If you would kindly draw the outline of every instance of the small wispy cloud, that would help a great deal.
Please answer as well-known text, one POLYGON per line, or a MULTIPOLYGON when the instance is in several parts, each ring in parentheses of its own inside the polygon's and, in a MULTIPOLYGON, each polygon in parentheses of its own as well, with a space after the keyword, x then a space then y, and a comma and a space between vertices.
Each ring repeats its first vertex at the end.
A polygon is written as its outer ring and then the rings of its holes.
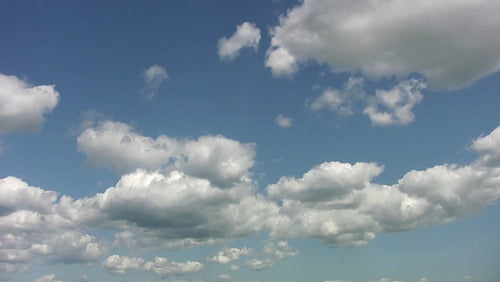
POLYGON ((281 129, 287 128, 292 126, 292 118, 286 117, 281 114, 275 118, 276 125, 277 124, 281 129))
POLYGON ((144 87, 142 93, 145 99, 150 100, 154 98, 158 94, 158 90, 162 83, 163 83, 169 79, 165 68, 159 65, 153 65, 147 69, 143 73, 144 83, 144 87))

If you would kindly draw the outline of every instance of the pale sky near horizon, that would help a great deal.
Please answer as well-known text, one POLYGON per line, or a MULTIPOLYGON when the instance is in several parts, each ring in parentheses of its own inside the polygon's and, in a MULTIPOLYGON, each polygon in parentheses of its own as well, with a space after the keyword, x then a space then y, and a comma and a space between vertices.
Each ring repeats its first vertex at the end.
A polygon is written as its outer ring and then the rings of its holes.
POLYGON ((212 1, 3 1, 0 8, 0 281, 437 281, 500 281, 500 248, 500 94, 500 2, 491 0, 398 1, 394 0, 212 1))

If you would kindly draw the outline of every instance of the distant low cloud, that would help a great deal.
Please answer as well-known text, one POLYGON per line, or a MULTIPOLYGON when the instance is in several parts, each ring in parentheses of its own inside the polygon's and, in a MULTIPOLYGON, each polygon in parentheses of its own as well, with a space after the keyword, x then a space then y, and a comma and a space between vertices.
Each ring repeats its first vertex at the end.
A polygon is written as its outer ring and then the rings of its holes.
POLYGON ((30 131, 35 131, 41 128, 45 120, 45 115, 51 112, 57 106, 60 96, 56 90, 54 85, 46 85, 32 86, 27 82, 16 77, 0 74, 0 134, 11 132, 30 131))
POLYGON ((239 260, 241 256, 246 256, 252 253, 253 251, 252 249, 244 247, 245 248, 240 249, 236 248, 227 248, 220 251, 214 256, 210 258, 207 258, 207 261, 214 262, 216 262, 220 264, 227 264, 234 261, 239 260))
POLYGON ((253 48, 255 51, 258 47, 261 38, 260 29, 253 23, 245 22, 237 26, 236 31, 230 38, 223 37, 219 39, 217 46, 220 59, 232 60, 239 56, 240 50, 244 48, 253 48))
POLYGON ((123 274, 129 270, 141 270, 150 271, 163 276, 174 275, 182 275, 202 271, 205 267, 202 263, 195 261, 180 262, 170 261, 166 258, 161 257, 157 257, 152 261, 146 261, 142 258, 112 255, 103 262, 103 267, 109 271, 118 274, 123 274))
POLYGON ((166 81, 169 79, 165 68, 159 65, 154 65, 146 69, 143 73, 144 83, 144 87, 142 91, 145 99, 150 100, 154 98, 157 95, 159 87, 166 81))
POLYGON ((271 44, 267 51, 266 64, 275 76, 289 76, 298 70, 300 65, 312 61, 322 64, 328 64, 333 72, 361 73, 372 78, 393 76, 400 77, 413 73, 419 73, 425 77, 431 89, 455 89, 468 85, 481 78, 500 70, 500 21, 498 17, 500 10, 500 1, 465 1, 455 0, 435 1, 431 0, 417 1, 377 1, 305 0, 279 18, 279 24, 271 29, 271 44))
POLYGON ((275 121, 277 125, 281 128, 287 128, 292 126, 292 118, 286 117, 281 114, 280 114, 276 117, 275 121))
POLYGON ((64 281, 56 280, 55 281, 56 276, 54 274, 50 274, 48 275, 44 275, 41 277, 35 280, 35 282, 62 282, 64 281))

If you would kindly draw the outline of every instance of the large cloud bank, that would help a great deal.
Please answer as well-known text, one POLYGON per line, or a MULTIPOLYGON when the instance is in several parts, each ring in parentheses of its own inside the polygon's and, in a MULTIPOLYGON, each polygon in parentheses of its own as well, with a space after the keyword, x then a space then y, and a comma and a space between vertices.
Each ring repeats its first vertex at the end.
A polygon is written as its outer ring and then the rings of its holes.
MULTIPOLYGON (((297 251, 282 240, 293 238, 317 238, 332 246, 357 246, 365 244, 382 232, 395 232, 450 222, 476 214, 500 198, 499 136, 500 128, 474 140, 470 148, 480 155, 470 165, 442 164, 419 171, 411 170, 392 185, 377 184, 372 180, 383 172, 384 167, 376 163, 360 162, 352 164, 332 161, 319 164, 299 177, 283 177, 276 183, 265 187, 266 194, 261 194, 250 170, 255 161, 254 145, 241 143, 222 136, 203 136, 197 139, 179 139, 162 136, 155 139, 141 135, 125 124, 111 121, 104 121, 82 132, 78 139, 80 150, 87 155, 89 163, 109 167, 125 173, 115 185, 91 197, 76 199, 48 190, 31 186, 22 180, 12 176, 0 179, 0 258, 0 266, 3 271, 23 271, 30 265, 40 263, 93 263, 117 248, 130 248, 143 249, 162 247, 169 248, 221 243, 240 238, 245 238, 263 232, 269 234, 271 240, 259 256, 247 260, 243 265, 257 270, 272 266, 280 259, 296 255, 297 251), (116 232, 114 241, 100 239, 87 233, 93 229, 107 229, 116 232)), ((201 271, 205 266, 199 262, 173 262, 161 257, 148 261, 139 258, 114 255, 107 258, 102 266, 113 272, 122 273, 129 269, 138 269, 164 276, 201 271)), ((254 253, 251 249, 226 248, 206 260, 215 263, 227 264, 254 253)), ((240 268, 235 264, 231 269, 240 268)))

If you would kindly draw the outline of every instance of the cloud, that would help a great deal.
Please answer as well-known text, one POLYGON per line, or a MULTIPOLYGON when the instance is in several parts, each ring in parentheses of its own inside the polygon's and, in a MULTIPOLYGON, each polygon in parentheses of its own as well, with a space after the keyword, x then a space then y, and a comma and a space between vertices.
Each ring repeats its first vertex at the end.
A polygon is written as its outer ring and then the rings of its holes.
POLYGON ((253 259, 248 260, 245 264, 246 265, 254 270, 261 270, 267 268, 273 267, 278 261, 288 257, 292 257, 297 255, 298 251, 294 248, 289 246, 287 241, 282 240, 277 242, 268 242, 264 247, 261 253, 261 256, 253 259))
POLYGON ((56 281, 55 278, 56 276, 54 274, 50 274, 48 275, 44 275, 41 277, 35 280, 35 282, 61 282, 63 282, 58 280, 56 281))
POLYGON ((163 276, 170 275, 181 275, 198 272, 202 271, 205 267, 202 263, 195 261, 188 261, 183 263, 179 262, 169 261, 168 259, 161 257, 155 257, 154 261, 148 261, 144 263, 144 269, 149 271, 153 271, 155 273, 163 276))
POLYGON ((481 153, 481 157, 477 160, 480 165, 489 166, 500 166, 500 127, 498 127, 489 134, 485 136, 482 136, 474 140, 471 147, 474 151, 481 153))
POLYGON ((364 108, 363 113, 370 118, 372 125, 377 126, 402 125, 406 125, 414 121, 415 116, 412 111, 414 106, 420 102, 424 98, 420 91, 426 88, 426 84, 420 80, 412 79, 400 82, 391 89, 387 90, 380 89, 376 89, 374 95, 367 94, 363 89, 364 79, 362 78, 350 77, 341 90, 328 88, 319 96, 311 100, 306 100, 305 104, 310 109, 315 112, 325 109, 336 113, 340 115, 352 115, 356 113, 360 107, 364 108))
POLYGON ((255 193, 256 188, 249 184, 239 184, 238 186, 224 189, 212 186, 208 180, 191 177, 177 171, 172 172, 166 176, 156 172, 148 172, 140 170, 122 177, 115 187, 111 187, 91 198, 80 199, 73 202, 67 200, 66 208, 70 214, 76 214, 75 219, 97 228, 101 226, 106 227, 114 226, 125 230, 135 230, 139 228, 146 234, 160 238, 164 241, 175 240, 195 240, 200 243, 204 242, 209 243, 216 239, 221 239, 245 237, 268 228, 276 219, 278 207, 261 195, 255 193))
MULTIPOLYGON (((322 238, 325 243, 335 246, 356 246, 365 244, 381 232, 397 232, 427 226, 447 223, 476 214, 500 198, 500 168, 496 166, 483 166, 481 161, 497 153, 489 151, 478 145, 477 149, 480 155, 477 161, 465 166, 454 164, 437 165, 421 171, 413 170, 408 172, 393 185, 383 185, 372 182, 373 178, 383 171, 381 167, 373 163, 362 163, 350 164, 334 162, 324 163, 311 169, 301 178, 286 177, 267 187, 269 198, 283 202, 280 209, 281 221, 271 229, 271 238, 322 238)), ((491 134, 477 139, 474 144, 489 143, 500 145, 500 140, 491 137, 495 134, 495 129, 491 134)))
MULTIPOLYGON (((490 133, 473 140, 471 147, 478 155, 476 160, 467 165, 441 164, 422 170, 412 170, 403 175, 397 182, 390 185, 376 183, 375 178, 383 172, 383 166, 374 163, 360 162, 356 163, 326 162, 313 167, 300 177, 284 177, 266 187, 267 197, 259 193, 256 181, 239 181, 227 186, 218 186, 205 177, 190 175, 174 167, 170 170, 148 170, 140 169, 122 176, 118 182, 101 193, 75 200, 66 195, 58 197, 56 192, 32 186, 18 178, 10 176, 0 180, 0 269, 5 272, 25 271, 28 266, 46 263, 94 263, 109 253, 112 248, 140 249, 157 248, 181 248, 212 244, 223 244, 229 240, 244 238, 261 233, 268 233, 271 240, 262 250, 244 264, 256 270, 273 266, 280 259, 296 255, 297 251, 284 240, 290 238, 317 238, 332 246, 359 246, 367 243, 380 233, 395 232, 451 222, 477 214, 500 198, 500 168, 496 161, 500 144, 497 127, 490 133), (106 229, 116 233, 113 244, 83 231, 106 229)), ((139 258, 110 256, 102 266, 117 273, 138 267, 161 275, 180 274, 201 271, 205 265, 195 261, 180 263, 161 258, 142 262, 139 258)), ((226 248, 207 260, 227 264, 251 253, 250 249, 226 248)), ((216 142, 207 142, 207 152, 220 145, 216 142)), ((183 144, 200 140, 174 139, 183 144)), ((159 139, 143 139, 139 142, 154 143, 159 139)), ((190 167, 182 165, 178 167, 189 171, 190 167)), ((230 270, 237 270, 237 266, 231 266, 230 270)))
POLYGON ((390 90, 381 90, 377 89, 375 95, 371 99, 368 105, 364 110, 364 113, 368 115, 373 125, 377 126, 400 125, 405 125, 414 121, 415 117, 414 113, 412 111, 413 107, 423 99, 423 96, 420 91, 426 88, 426 84, 418 80, 412 79, 400 83, 390 90))
POLYGON ((111 272, 118 274, 123 274, 128 270, 142 270, 151 271, 162 276, 175 275, 182 275, 201 271, 206 267, 198 261, 188 261, 183 263, 179 262, 170 261, 166 258, 160 257, 155 257, 154 261, 146 261, 142 258, 113 255, 107 258, 103 263, 103 267, 111 272))
POLYGON ((374 1, 306 0, 280 17, 278 25, 271 29, 271 45, 267 51, 266 66, 270 67, 274 75, 290 75, 297 71, 299 65, 309 61, 314 61, 320 64, 328 64, 333 72, 343 72, 360 73, 375 78, 389 76, 404 76, 414 73, 419 73, 425 76, 431 89, 442 88, 460 88, 471 83, 500 69, 500 37, 497 31, 500 27, 500 21, 497 16, 500 11, 500 4, 493 1, 462 1, 458 0, 434 1, 374 1))
POLYGON ((9 132, 30 131, 35 131, 40 129, 45 120, 45 115, 49 113, 55 108, 58 103, 60 95, 55 89, 55 85, 47 85, 31 86, 25 81, 21 80, 15 76, 9 76, 0 74, 0 134, 9 132))
POLYGON ((218 46, 218 54, 221 59, 233 60, 239 56, 240 49, 247 48, 252 48, 255 50, 257 50, 261 37, 260 31, 254 23, 245 22, 237 26, 236 31, 230 38, 223 37, 219 39, 217 46, 218 46))
POLYGON ((311 101, 306 101, 306 105, 313 111, 318 111, 322 109, 326 109, 333 111, 342 115, 351 115, 354 113, 352 107, 356 102, 366 100, 366 95, 362 89, 364 81, 363 78, 350 77, 344 85, 342 90, 336 89, 326 89, 320 96, 316 98, 311 101))
POLYGON ((241 249, 235 248, 226 248, 220 251, 214 256, 211 258, 207 258, 207 261, 214 262, 216 262, 220 264, 227 264, 233 261, 239 260, 241 256, 246 256, 252 253, 253 250, 245 247, 241 249))
POLYGON ((142 269, 145 261, 141 258, 115 255, 110 256, 103 262, 102 267, 106 269, 111 272, 118 274, 124 274, 127 270, 136 269, 142 269))
POLYGON ((221 274, 220 276, 219 274, 219 279, 222 280, 231 280, 232 278, 230 275, 226 274, 221 274))
POLYGON ((357 163, 353 165, 347 163, 333 162, 328 162, 315 167, 310 170, 299 179, 292 177, 283 177, 275 184, 270 185, 265 189, 271 199, 291 199, 301 201, 322 201, 337 197, 340 198, 354 190, 366 187, 370 180, 381 173, 383 168, 374 163, 357 163))
POLYGON ((237 265, 232 264, 231 266, 230 264, 230 270, 234 272, 234 271, 238 271, 239 270, 239 266, 237 265))
POLYGON ((287 241, 281 240, 282 241, 274 242, 270 242, 266 244, 263 250, 263 254, 269 255, 278 260, 284 259, 284 258, 296 256, 299 252, 294 248, 290 246, 289 246, 287 241))
POLYGON ((276 264, 276 261, 272 259, 268 258, 262 258, 264 259, 256 258, 248 261, 244 264, 255 270, 260 270, 272 267, 276 264))
POLYGON ((155 170, 162 169, 170 170, 177 169, 193 176, 205 178, 218 185, 227 186, 239 181, 244 181, 251 175, 248 169, 254 165, 255 149, 255 144, 243 144, 236 141, 219 135, 213 136, 201 136, 196 140, 171 138, 162 134, 155 139, 138 134, 129 126, 123 123, 108 121, 103 121, 96 126, 86 129, 77 139, 79 150, 86 154, 88 165, 108 167, 122 173, 131 172, 139 168, 155 170))
POLYGON ((158 94, 158 90, 162 83, 163 83, 169 79, 165 68, 159 65, 153 65, 147 69, 143 73, 144 83, 144 87, 142 91, 145 99, 150 100, 154 98, 158 94))
POLYGON ((275 120, 276 124, 281 128, 287 128, 292 126, 292 118, 286 117, 280 114, 280 115, 277 116, 275 120))

